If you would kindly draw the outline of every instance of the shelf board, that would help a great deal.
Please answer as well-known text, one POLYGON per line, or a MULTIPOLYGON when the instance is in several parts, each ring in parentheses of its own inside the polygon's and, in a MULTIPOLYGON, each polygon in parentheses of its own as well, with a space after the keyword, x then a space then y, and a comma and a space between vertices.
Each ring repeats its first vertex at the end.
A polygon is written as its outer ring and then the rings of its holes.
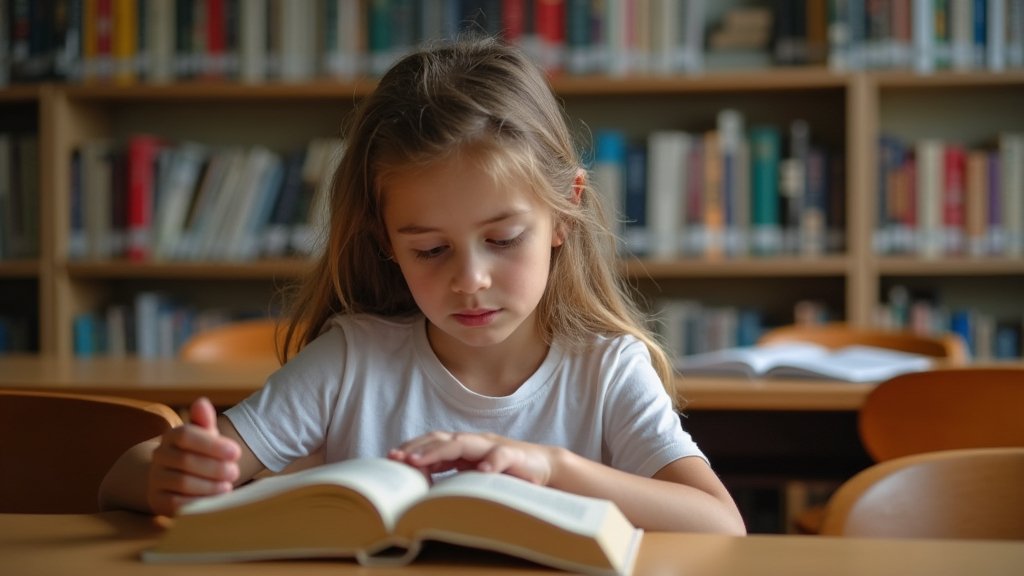
POLYGON ((40 261, 32 259, 21 259, 17 260, 0 260, 0 277, 7 278, 37 278, 40 274, 40 261))
POLYGON ((560 75, 551 79, 552 86, 557 93, 564 96, 579 95, 589 96, 602 95, 679 94, 695 92, 725 92, 746 91, 761 92, 795 90, 843 88, 848 83, 849 75, 820 67, 780 67, 737 71, 711 71, 698 74, 608 76, 604 75, 560 75))
POLYGON ((983 71, 942 71, 929 74, 918 74, 911 71, 879 71, 870 73, 871 77, 881 89, 893 88, 926 88, 990 86, 1024 86, 1024 70, 1015 70, 1000 72, 991 72, 983 71))
POLYGON ((994 276, 1009 275, 1024 275, 1024 258, 996 257, 979 258, 963 257, 943 257, 935 260, 907 257, 886 257, 877 259, 878 272, 883 275, 894 276, 933 276, 937 277, 990 275, 994 276))
POLYGON ((248 84, 231 81, 181 81, 165 84, 140 84, 125 86, 106 84, 87 84, 67 85, 66 92, 71 99, 84 101, 91 100, 136 102, 213 101, 237 102, 244 101, 331 100, 346 98, 363 97, 371 93, 377 83, 374 79, 347 81, 336 81, 325 79, 319 79, 307 82, 297 83, 268 82, 257 84, 248 84))
POLYGON ((657 279, 680 278, 784 277, 836 277, 845 275, 849 268, 849 259, 844 255, 829 255, 817 257, 802 257, 792 256, 765 258, 691 259, 631 259, 623 262, 623 271, 628 277, 657 279))
POLYGON ((138 279, 214 279, 225 280, 238 279, 253 280, 298 277, 309 269, 313 262, 300 259, 277 259, 273 260, 246 262, 139 262, 124 260, 111 260, 84 262, 68 262, 67 267, 68 275, 77 278, 138 279))
POLYGON ((20 84, 7 86, 0 88, 0 102, 5 103, 32 102, 39 99, 41 89, 40 85, 34 84, 20 84))

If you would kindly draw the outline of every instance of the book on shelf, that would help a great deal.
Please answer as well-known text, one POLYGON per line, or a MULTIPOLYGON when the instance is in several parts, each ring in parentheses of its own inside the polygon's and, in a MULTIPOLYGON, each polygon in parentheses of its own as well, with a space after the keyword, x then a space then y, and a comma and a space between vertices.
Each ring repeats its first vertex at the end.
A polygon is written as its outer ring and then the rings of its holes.
POLYGON ((227 493, 197 500, 183 507, 156 545, 142 553, 145 562, 217 562, 322 557, 350 557, 364 565, 404 565, 414 560, 425 541, 435 541, 504 553, 561 569, 590 574, 630 575, 642 536, 611 501, 575 495, 505 475, 470 471, 451 475, 430 485, 422 473, 408 465, 384 459, 355 459, 262 479, 227 493))
POLYGON ((749 377, 797 377, 822 378, 855 382, 877 382, 903 373, 927 370, 933 366, 933 360, 928 356, 863 345, 851 345, 836 349, 809 342, 788 342, 759 346, 736 347, 677 358, 676 367, 684 376, 700 374, 715 375, 737 375, 749 377))

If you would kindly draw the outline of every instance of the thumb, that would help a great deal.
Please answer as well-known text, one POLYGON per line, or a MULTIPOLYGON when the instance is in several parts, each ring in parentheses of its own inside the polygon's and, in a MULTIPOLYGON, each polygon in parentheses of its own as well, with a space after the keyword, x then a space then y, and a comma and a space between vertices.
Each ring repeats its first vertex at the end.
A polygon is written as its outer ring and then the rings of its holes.
POLYGON ((216 412, 211 402, 205 397, 200 397, 194 401, 190 407, 189 416, 192 423, 216 435, 218 433, 216 412))

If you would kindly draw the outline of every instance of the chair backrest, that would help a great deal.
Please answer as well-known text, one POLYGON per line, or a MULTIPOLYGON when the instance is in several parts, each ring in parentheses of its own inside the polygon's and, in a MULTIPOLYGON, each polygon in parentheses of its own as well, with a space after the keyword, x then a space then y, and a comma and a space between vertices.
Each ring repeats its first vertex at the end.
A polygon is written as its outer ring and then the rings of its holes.
POLYGON ((1024 446, 1024 368, 977 367, 941 369, 900 375, 879 383, 867 396, 859 412, 859 434, 864 447, 874 460, 883 461, 902 456, 929 451, 968 448, 1024 446))
POLYGON ((195 361, 248 360, 261 359, 278 359, 278 345, 283 342, 284 328, 277 319, 256 319, 229 323, 199 332, 186 341, 179 352, 179 357, 184 360, 195 361))
POLYGON ((1024 539, 1024 447, 940 451, 903 457, 876 464, 842 484, 827 504, 822 529, 824 535, 864 537, 992 539, 1024 539))
POLYGON ((969 360, 967 350, 962 338, 952 332, 939 336, 927 336, 905 331, 894 331, 853 327, 843 323, 829 323, 818 325, 808 325, 796 324, 775 328, 767 331, 758 339, 758 344, 763 344, 787 341, 799 341, 814 342, 833 349, 849 345, 866 345, 919 354, 944 359, 948 365, 963 365, 969 360))
POLYGON ((85 513, 98 511, 98 488, 108 469, 125 450, 140 442, 157 436, 182 422, 177 413, 163 404, 122 398, 59 393, 25 392, 2 390, 0 394, 0 461, 4 470, 0 475, 0 513, 85 513))

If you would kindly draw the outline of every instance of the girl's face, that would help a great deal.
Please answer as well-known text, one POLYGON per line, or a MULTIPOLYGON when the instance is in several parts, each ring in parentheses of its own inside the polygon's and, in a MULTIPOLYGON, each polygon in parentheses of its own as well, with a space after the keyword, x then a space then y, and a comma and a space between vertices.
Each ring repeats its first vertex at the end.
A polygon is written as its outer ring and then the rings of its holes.
POLYGON ((562 235, 556 228, 552 211, 541 203, 526 185, 515 182, 496 184, 493 178, 470 158, 456 154, 425 169, 396 175, 383 185, 384 220, 393 255, 421 312, 428 318, 432 344, 437 352, 465 352, 464 347, 488 347, 505 343, 516 354, 518 345, 537 345, 534 313, 548 281, 552 248, 563 243, 562 235))

